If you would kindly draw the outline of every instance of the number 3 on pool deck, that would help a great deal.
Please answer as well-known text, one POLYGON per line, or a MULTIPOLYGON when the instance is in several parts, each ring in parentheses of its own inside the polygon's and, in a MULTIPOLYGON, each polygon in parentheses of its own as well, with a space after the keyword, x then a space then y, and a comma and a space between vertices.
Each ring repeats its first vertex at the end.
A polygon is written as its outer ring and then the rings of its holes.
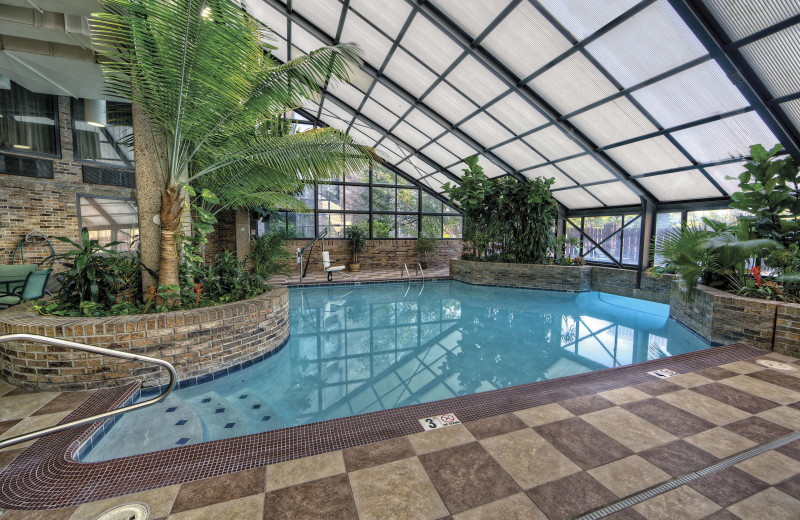
POLYGON ((437 428, 437 425, 435 421, 431 418, 428 418, 424 420, 428 423, 428 428, 431 429, 437 428))

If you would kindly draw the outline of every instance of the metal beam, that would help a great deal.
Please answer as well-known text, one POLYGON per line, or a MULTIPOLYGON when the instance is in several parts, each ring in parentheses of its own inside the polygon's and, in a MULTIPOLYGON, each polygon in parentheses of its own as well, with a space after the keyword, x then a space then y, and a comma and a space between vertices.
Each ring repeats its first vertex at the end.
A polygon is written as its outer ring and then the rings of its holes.
POLYGON ((710 53, 742 94, 752 106, 767 126, 796 161, 800 161, 800 138, 793 132, 792 127, 783 116, 768 105, 767 101, 771 96, 763 83, 741 54, 738 48, 726 49, 727 45, 731 43, 714 18, 700 0, 667 0, 710 53))
MULTIPOLYGON (((350 0, 344 0, 342 4, 342 8, 340 12, 340 17, 338 22, 336 35, 334 37, 334 43, 339 44, 345 21, 349 8, 350 0)), ((329 67, 329 72, 327 73, 319 106, 317 118, 321 118, 322 108, 328 89, 331 73, 330 71, 331 67, 329 67)), ((334 57, 331 57, 331 66, 334 59, 334 57)))

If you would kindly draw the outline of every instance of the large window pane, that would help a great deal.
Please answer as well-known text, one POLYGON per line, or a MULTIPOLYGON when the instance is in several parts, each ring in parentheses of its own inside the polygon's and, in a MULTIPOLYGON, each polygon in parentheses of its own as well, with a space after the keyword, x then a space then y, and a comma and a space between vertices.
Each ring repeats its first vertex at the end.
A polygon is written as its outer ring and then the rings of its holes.
POLYGON ((395 211, 395 188, 373 188, 372 195, 373 199, 372 206, 373 211, 395 211))
POLYGON ((11 81, 9 89, 0 88, 0 144, 0 148, 7 148, 23 152, 33 152, 51 154, 58 154, 55 114, 55 96, 33 93, 11 81))
POLYGON ((75 158, 81 160, 102 163, 124 168, 134 168, 134 161, 133 148, 127 145, 133 133, 131 105, 127 103, 113 102, 106 102, 107 125, 100 127, 88 124, 85 119, 84 99, 73 99, 73 121, 75 158))
POLYGON ((417 238, 418 234, 418 219, 417 215, 397 215, 399 229, 398 238, 417 238))
POLYGON ((373 171, 373 184, 383 184, 394 185, 396 181, 396 175, 392 172, 385 168, 378 165, 373 171))
POLYGON ((314 213, 287 213, 287 220, 290 233, 292 232, 299 238, 311 238, 315 236, 314 229, 314 213))
POLYGON ((303 192, 296 196, 298 199, 303 202, 307 205, 309 209, 313 210, 314 208, 315 191, 314 186, 310 185, 305 185, 303 192))
POLYGON ((367 186, 345 186, 345 210, 368 211, 369 209, 369 192, 370 188, 367 186))
POLYGON ((397 211, 408 212, 417 212, 419 208, 419 190, 415 189, 397 189, 397 211))
POLYGON ((566 248, 565 255, 570 258, 576 258, 582 254, 582 250, 581 246, 583 238, 578 229, 581 227, 581 218, 568 219, 565 236, 569 238, 577 239, 577 246, 570 246, 566 248))
POLYGON ((458 210, 446 204, 443 204, 443 212, 446 213, 458 213, 458 210))
POLYGON ((336 213, 319 213, 318 226, 318 232, 322 232, 326 227, 328 230, 327 238, 344 238, 344 215, 336 213))
POLYGON ((256 217, 253 228, 255 230, 255 234, 258 236, 278 231, 286 231, 286 212, 275 211, 277 212, 272 212, 262 217, 256 217))
MULTIPOLYGON (((600 216, 598 217, 586 217, 584 220, 584 232, 615 259, 619 259, 621 247, 621 237, 619 233, 613 234, 622 227, 622 216, 600 216)), ((587 240, 586 249, 589 252, 585 255, 585 259, 598 262, 610 263, 614 262, 596 246, 587 240)))
POLYGON ((621 263, 625 264, 633 264, 638 265, 639 261, 641 233, 641 218, 637 218, 639 215, 625 215, 623 224, 634 221, 621 232, 625 235, 623 237, 621 263))
POLYGON ((687 226, 702 229, 708 228, 702 219, 706 218, 711 220, 723 222, 731 226, 737 223, 739 216, 743 215, 744 213, 738 210, 730 209, 719 209, 715 210, 709 210, 691 211, 687 212, 687 226))
POLYGON ((324 184, 318 186, 318 208, 320 211, 329 210, 343 210, 344 194, 344 186, 340 185, 332 185, 324 184))
POLYGON ((462 234, 463 218, 460 216, 443 216, 443 238, 461 238, 462 234))
MULTIPOLYGON (((681 212, 672 212, 670 213, 658 213, 656 217, 656 226, 655 249, 657 250, 660 244, 663 240, 666 234, 672 231, 681 229, 681 212)), ((663 262, 665 259, 656 253, 654 259, 656 265, 657 265, 663 262)))
POLYGON ((422 216, 422 236, 432 238, 442 238, 442 217, 438 216, 422 216))
POLYGON ((102 244, 117 241, 122 242, 114 248, 119 251, 136 250, 138 238, 138 213, 136 201, 132 199, 126 199, 79 196, 80 218, 79 226, 87 228, 91 239, 97 240, 102 244))
POLYGON ((355 226, 359 226, 366 231, 364 232, 368 234, 369 224, 369 215, 365 214, 345 214, 345 227, 355 226))
POLYGON ((369 183, 369 170, 350 171, 346 172, 345 177, 345 182, 352 183, 362 183, 366 184, 369 183))
POLYGON ((373 229, 372 234, 373 238, 395 238, 396 234, 396 230, 395 215, 373 215, 373 220, 372 225, 373 229))
POLYGON ((443 204, 441 201, 432 195, 426 192, 422 192, 422 213, 441 213, 443 204))

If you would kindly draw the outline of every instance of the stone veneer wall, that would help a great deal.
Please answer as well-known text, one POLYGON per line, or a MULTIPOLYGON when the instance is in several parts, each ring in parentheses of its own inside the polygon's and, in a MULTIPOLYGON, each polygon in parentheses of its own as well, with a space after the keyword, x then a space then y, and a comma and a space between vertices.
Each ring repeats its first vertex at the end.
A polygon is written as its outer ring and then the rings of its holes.
POLYGON ((674 278, 670 276, 655 278, 644 272, 641 281, 641 288, 636 288, 637 271, 631 270, 599 267, 593 266, 591 274, 591 290, 623 296, 636 298, 666 304, 670 304, 670 295, 674 278))
MULTIPOLYGON (((23 333, 43 335, 166 360, 176 367, 181 381, 197 377, 199 382, 217 372, 252 360, 282 345, 289 337, 288 290, 282 286, 253 299, 213 307, 157 314, 103 318, 46 317, 33 314, 20 306, 0 312, 0 334, 23 333)), ((80 390, 122 385, 140 380, 145 387, 167 383, 167 377, 160 367, 139 362, 69 350, 37 343, 13 341, 0 344, 0 370, 4 379, 15 386, 39 390, 80 390)))
MULTIPOLYGON (((3 152, 8 154, 48 159, 53 161, 54 179, 46 179, 0 174, 0 264, 10 264, 13 252, 20 240, 30 231, 39 230, 51 237, 63 236, 76 240, 79 236, 77 204, 77 194, 135 198, 135 190, 110 186, 104 186, 82 183, 82 163, 74 160, 70 97, 58 97, 59 136, 61 157, 51 159, 33 154, 20 153, 16 150, 3 152)), ((25 249, 26 263, 38 263, 50 254, 49 248, 43 245, 26 244, 25 249)), ((72 247, 56 240, 51 240, 56 252, 65 252, 72 247)), ((18 254, 16 261, 20 261, 18 254)))
POLYGON ((497 285, 524 288, 564 291, 582 292, 591 290, 591 278, 592 266, 567 266, 478 262, 462 260, 450 260, 450 274, 453 279, 473 284, 486 285, 497 285))
POLYGON ((800 305, 796 304, 782 304, 778 306, 775 327, 775 338, 773 350, 780 353, 800 357, 800 305))
MULTIPOLYGON (((403 262, 407 264, 410 270, 419 260, 419 255, 416 248, 416 240, 412 239, 378 240, 371 239, 367 241, 367 247, 365 253, 359 255, 360 269, 394 268, 402 269, 403 262)), ((460 258, 462 251, 462 241, 454 239, 441 240, 438 252, 429 262, 431 266, 447 265, 447 262, 454 258, 460 258)), ((331 261, 336 264, 347 264, 351 257, 348 240, 325 240, 325 250, 330 252, 331 261)), ((321 247, 319 241, 313 248, 309 271, 321 268, 321 247)), ((309 243, 309 239, 288 241, 287 250, 294 254, 298 247, 302 248, 309 243)), ((303 262, 307 260, 308 250, 303 262)))

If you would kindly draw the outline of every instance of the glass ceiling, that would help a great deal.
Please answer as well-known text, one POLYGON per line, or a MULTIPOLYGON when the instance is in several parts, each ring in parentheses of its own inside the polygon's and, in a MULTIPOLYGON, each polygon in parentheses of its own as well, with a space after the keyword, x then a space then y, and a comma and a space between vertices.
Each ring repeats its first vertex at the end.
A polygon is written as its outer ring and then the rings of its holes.
POLYGON ((281 0, 244 0, 245 8, 283 38, 274 54, 282 61, 335 42, 356 41, 365 51, 365 64, 348 85, 337 85, 303 108, 306 113, 372 147, 388 162, 429 188, 441 193, 443 183, 460 179, 463 158, 478 153, 487 176, 512 175, 521 180, 540 176, 555 177, 554 195, 568 210, 637 205, 644 198, 656 203, 725 198, 737 187, 724 177, 737 173, 752 144, 774 145, 781 140, 790 153, 798 152, 800 114, 800 0, 430 0, 295 0, 288 6, 281 0))

